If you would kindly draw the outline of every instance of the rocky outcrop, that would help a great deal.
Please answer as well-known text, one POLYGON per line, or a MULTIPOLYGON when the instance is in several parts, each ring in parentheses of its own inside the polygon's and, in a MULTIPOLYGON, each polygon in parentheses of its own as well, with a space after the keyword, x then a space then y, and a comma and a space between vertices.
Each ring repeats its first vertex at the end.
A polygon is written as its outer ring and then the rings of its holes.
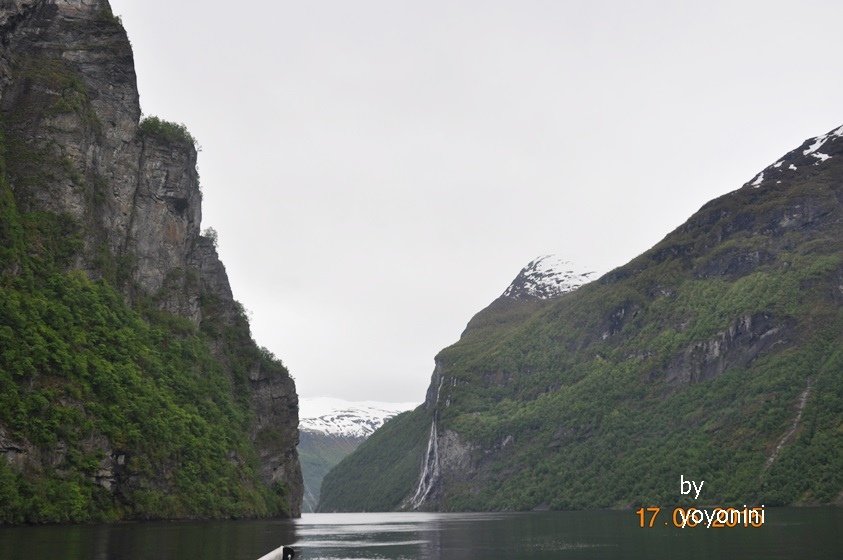
POLYGON ((777 320, 771 313, 757 313, 752 315, 744 315, 733 322, 726 330, 707 340, 694 343, 676 356, 665 370, 664 375, 668 382, 685 384, 705 381, 718 376, 730 368, 745 367, 761 354, 775 346, 788 344, 793 321, 777 320))
MULTIPOLYGON (((192 143, 186 140, 176 142, 143 132, 139 137, 140 147, 137 177, 134 188, 131 192, 132 202, 128 215, 128 226, 124 239, 110 241, 109 246, 120 242, 124 246, 111 248, 116 252, 133 255, 135 262, 132 277, 140 288, 147 293, 156 293, 160 291, 168 274, 191 265, 198 259, 194 254, 203 250, 198 245, 199 231, 201 220, 201 196, 196 168, 196 152, 192 143)), ((119 196, 113 196, 112 204, 123 206, 119 196)))
POLYGON ((290 489, 293 515, 300 516, 303 496, 303 485, 301 469, 296 448, 299 442, 298 423, 298 398, 293 380, 282 369, 262 367, 260 363, 252 368, 249 378, 255 419, 252 429, 252 439, 258 443, 261 477, 268 483, 283 483, 290 489))
MULTIPOLYGON (((161 309, 184 317, 208 333, 220 333, 220 324, 245 331, 252 354, 260 354, 248 336, 248 325, 233 297, 224 265, 219 260, 213 241, 200 235, 202 214, 196 150, 193 139, 182 128, 158 121, 142 124, 131 45, 118 18, 113 16, 108 0, 3 0, 0 4, 0 116, 5 134, 7 173, 18 207, 25 212, 40 211, 65 216, 79 229, 84 246, 70 266, 86 271, 91 277, 109 279, 122 290, 129 303, 151 298, 161 309)), ((266 369, 264 360, 255 360, 248 389, 254 415, 252 434, 262 460, 260 468, 265 483, 282 482, 289 491, 292 513, 299 513, 302 489, 301 474, 296 453, 298 414, 295 384, 283 366, 266 369)), ((121 456, 113 457, 106 442, 102 442, 103 459, 102 486, 117 487, 121 456)), ((0 438, 0 450, 13 464, 26 448, 0 438)), ((222 338, 213 344, 220 362, 227 363, 230 352, 222 338)))
POLYGON ((197 247, 201 217, 201 194, 196 166, 197 153, 191 139, 163 136, 139 127, 140 111, 131 47, 124 30, 105 0, 84 2, 42 0, 35 2, 7 2, 2 16, 4 20, 0 109, 4 120, 9 150, 10 183, 25 210, 39 210, 68 215, 86 227, 87 261, 80 264, 95 274, 100 273, 98 262, 104 252, 112 256, 132 257, 126 272, 142 292, 156 295, 171 272, 186 267, 197 247))
POLYGON ((19 469, 23 467, 29 457, 33 455, 33 451, 32 446, 25 442, 18 441, 10 437, 2 426, 0 426, 0 455, 12 466, 19 469))

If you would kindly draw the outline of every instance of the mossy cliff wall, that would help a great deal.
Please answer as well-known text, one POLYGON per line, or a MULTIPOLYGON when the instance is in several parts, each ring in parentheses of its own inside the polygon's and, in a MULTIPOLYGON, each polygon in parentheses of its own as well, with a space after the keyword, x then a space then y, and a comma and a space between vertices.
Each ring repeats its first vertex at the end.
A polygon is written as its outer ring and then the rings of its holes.
POLYGON ((235 300, 213 241, 200 235, 201 199, 194 141, 182 128, 156 120, 141 121, 132 50, 123 27, 106 0, 0 0, 0 122, 2 158, 0 173, 0 498, 0 522, 275 515, 299 513, 303 486, 297 454, 298 401, 293 381, 283 364, 253 342, 242 307, 235 300))

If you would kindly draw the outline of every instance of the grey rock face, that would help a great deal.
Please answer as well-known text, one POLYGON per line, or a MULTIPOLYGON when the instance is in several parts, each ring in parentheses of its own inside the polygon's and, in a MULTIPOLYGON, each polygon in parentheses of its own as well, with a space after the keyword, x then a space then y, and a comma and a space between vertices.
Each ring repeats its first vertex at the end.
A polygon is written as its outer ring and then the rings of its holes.
POLYGON ((766 313, 740 316, 728 329, 708 340, 695 343, 675 357, 664 373, 666 379, 670 382, 684 384, 701 382, 718 376, 728 369, 734 367, 745 367, 763 352, 779 344, 786 344, 792 333, 792 321, 777 320, 772 314, 766 313))
MULTIPOLYGON (((129 302, 140 296, 151 296, 161 308, 187 318, 199 327, 208 319, 233 325, 245 320, 232 295, 229 280, 212 241, 200 236, 202 198, 196 166, 198 156, 192 141, 143 130, 132 50, 125 31, 106 0, 1 0, 0 5, 0 113, 5 127, 9 181, 19 205, 26 211, 45 211, 68 216, 83 229, 84 250, 75 266, 98 278, 109 273, 102 261, 109 261, 129 302), (203 307, 202 300, 214 303, 203 307)), ((252 430, 263 462, 261 469, 265 483, 282 482, 291 490, 292 510, 299 513, 303 482, 296 453, 298 405, 294 382, 283 368, 263 372, 258 365, 250 384, 255 423, 252 430), (257 438, 271 430, 276 438, 257 438)), ((102 484, 112 488, 119 466, 115 456, 101 466, 102 484)), ((14 459, 26 453, 26 446, 0 438, 0 452, 14 459)), ((226 364, 224 343, 218 340, 214 349, 222 362, 226 364)), ((248 324, 238 324, 247 333, 248 324)))
POLYGON ((27 443, 12 439, 0 425, 0 457, 4 458, 12 467, 21 468, 33 454, 33 447, 27 443))
MULTIPOLYGON (((45 1, 16 3, 3 11, 3 74, 0 106, 9 131, 11 179, 17 198, 28 203, 29 209, 65 214, 86 225, 89 256, 106 249, 113 255, 131 254, 135 263, 131 276, 146 293, 156 294, 170 271, 183 268, 195 246, 201 220, 201 197, 196 170, 196 151, 192 144, 169 141, 139 132, 140 110, 131 48, 122 26, 113 18, 107 1, 45 1)), ((93 263, 79 263, 94 272, 93 263)))
POLYGON ((249 377, 256 420, 253 426, 253 440, 259 442, 258 449, 261 460, 261 478, 268 483, 284 482, 291 491, 291 504, 295 517, 300 515, 304 489, 301 469, 296 448, 299 442, 298 421, 298 398, 293 381, 285 371, 264 369, 258 365, 252 369, 249 377))
POLYGON ((453 481, 457 481, 470 478, 475 469, 475 456, 480 447, 466 440, 457 432, 445 429, 440 437, 439 445, 440 451, 440 467, 444 478, 453 481))
POLYGON ((201 219, 201 197, 196 169, 196 152, 193 146, 174 144, 154 137, 146 136, 142 139, 136 186, 134 191, 124 251, 136 256, 135 280, 146 293, 158 293, 168 272, 184 267, 191 259, 196 247, 201 219))

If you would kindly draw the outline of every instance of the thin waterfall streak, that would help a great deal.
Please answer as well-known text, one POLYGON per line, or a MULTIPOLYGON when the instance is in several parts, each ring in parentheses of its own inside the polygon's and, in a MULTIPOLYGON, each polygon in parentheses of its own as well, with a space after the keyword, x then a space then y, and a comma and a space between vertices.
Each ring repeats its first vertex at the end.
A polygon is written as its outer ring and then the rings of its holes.
POLYGON ((426 500, 439 476, 438 435, 437 423, 438 417, 438 405, 442 386, 444 381, 444 377, 442 377, 438 386, 434 406, 434 410, 430 433, 423 466, 416 491, 410 501, 410 505, 413 510, 418 509, 426 500))

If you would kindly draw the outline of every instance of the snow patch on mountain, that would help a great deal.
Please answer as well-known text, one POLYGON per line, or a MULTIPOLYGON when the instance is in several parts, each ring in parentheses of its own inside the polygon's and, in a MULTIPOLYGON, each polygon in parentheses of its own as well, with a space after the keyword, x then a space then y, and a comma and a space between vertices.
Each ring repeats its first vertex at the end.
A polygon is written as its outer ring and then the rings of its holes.
POLYGON ((568 261, 554 255, 545 255, 534 260, 521 270, 516 278, 503 293, 503 297, 516 298, 527 298, 550 299, 574 290, 596 278, 596 272, 580 272, 568 261))
POLYGON ((775 184, 782 184, 782 179, 787 180, 791 177, 798 176, 787 172, 799 170, 799 166, 811 164, 815 166, 823 164, 840 154, 843 141, 837 142, 843 138, 843 125, 825 134, 806 140, 801 147, 788 153, 783 159, 777 161, 758 174, 747 185, 753 188, 759 188, 773 178, 777 179, 775 184), (818 151, 825 147, 824 151, 818 151), (785 169, 784 163, 788 164, 785 169))
POLYGON ((300 417, 299 430, 339 437, 368 437, 388 419, 402 412, 415 408, 420 403, 395 403, 375 401, 349 401, 327 397, 301 398, 299 402, 300 417))
POLYGON ((810 155, 816 152, 829 140, 833 141, 837 138, 843 137, 843 126, 835 130, 828 133, 809 140, 809 142, 814 142, 803 151, 803 155, 810 155))

